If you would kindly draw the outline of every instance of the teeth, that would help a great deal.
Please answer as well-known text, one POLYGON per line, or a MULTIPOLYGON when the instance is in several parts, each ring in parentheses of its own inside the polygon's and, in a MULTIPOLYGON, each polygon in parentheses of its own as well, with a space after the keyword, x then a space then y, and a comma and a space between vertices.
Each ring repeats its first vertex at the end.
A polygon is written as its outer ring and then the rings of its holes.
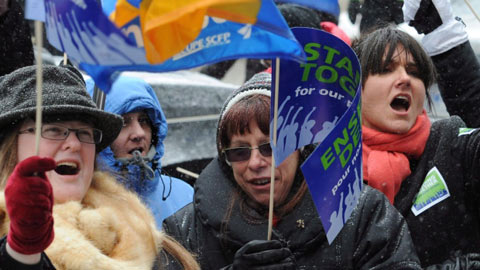
POLYGON ((407 101, 408 103, 408 97, 404 96, 399 96, 395 98, 400 99, 407 101))
POLYGON ((259 185, 264 185, 269 183, 270 181, 270 179, 260 179, 252 182, 254 183, 252 184, 259 185))
POLYGON ((60 166, 67 166, 75 168, 77 168, 77 164, 72 162, 60 162, 62 163, 58 163, 57 166, 57 167, 60 166))

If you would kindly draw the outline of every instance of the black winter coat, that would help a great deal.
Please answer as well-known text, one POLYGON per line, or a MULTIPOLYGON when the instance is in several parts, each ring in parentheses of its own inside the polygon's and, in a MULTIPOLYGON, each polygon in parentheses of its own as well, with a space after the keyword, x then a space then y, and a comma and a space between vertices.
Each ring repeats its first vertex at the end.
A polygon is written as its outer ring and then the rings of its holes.
POLYGON ((20 270, 54 270, 56 269, 45 254, 46 253, 42 253, 40 262, 34 265, 29 265, 23 264, 19 262, 14 259, 7 253, 6 248, 6 236, 0 239, 0 270, 13 270, 11 269, 20 270))
MULTIPOLYGON (((349 220, 332 244, 328 244, 327 239, 313 202, 308 191, 295 210, 283 217, 273 229, 272 238, 282 241, 294 254, 298 269, 420 269, 417 256, 413 250, 411 239, 404 219, 390 204, 383 194, 365 185, 357 206, 349 220)), ((225 179, 216 158, 204 170, 196 182, 194 201, 164 221, 163 227, 166 232, 175 238, 188 249, 196 254, 202 269, 219 269, 232 263, 235 252, 250 240, 267 238, 267 222, 249 223, 241 213, 238 203, 234 205, 228 228, 222 230, 221 225, 235 187, 231 180, 225 179), (226 233, 222 239, 222 232, 226 233)))
POLYGON ((34 58, 33 47, 31 39, 30 30, 27 20, 24 18, 24 14, 22 9, 16 0, 9 0, 9 10, 0 17, 0 76, 10 73, 15 70, 22 67, 34 64, 34 58))
POLYGON ((460 128, 466 127, 464 123, 457 115, 447 119, 433 122, 424 152, 418 161, 410 160, 412 173, 402 183, 400 190, 395 197, 394 204, 406 219, 419 257, 423 266, 442 263, 450 257, 450 252, 458 250, 467 253, 480 251, 480 210, 479 205, 480 188, 479 184, 480 174, 480 131, 476 130, 469 134, 465 131, 460 135, 460 128), (425 181, 425 188, 421 191, 433 190, 441 185, 440 177, 431 178, 426 175, 436 168, 445 182, 450 196, 431 207, 417 216, 412 212, 412 204, 425 181))

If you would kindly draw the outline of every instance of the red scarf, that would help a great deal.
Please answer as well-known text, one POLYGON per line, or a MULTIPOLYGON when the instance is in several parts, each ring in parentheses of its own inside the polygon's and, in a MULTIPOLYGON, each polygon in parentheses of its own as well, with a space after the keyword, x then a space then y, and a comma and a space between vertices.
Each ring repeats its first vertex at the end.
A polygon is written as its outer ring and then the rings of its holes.
POLYGON ((423 152, 430 133, 431 123, 424 109, 422 114, 418 116, 414 125, 406 134, 397 134, 385 133, 362 126, 362 143, 363 151, 362 155, 363 161, 363 176, 365 181, 371 186, 383 192, 393 205, 395 195, 398 193, 402 181, 411 174, 409 161, 408 157, 419 158, 423 152))

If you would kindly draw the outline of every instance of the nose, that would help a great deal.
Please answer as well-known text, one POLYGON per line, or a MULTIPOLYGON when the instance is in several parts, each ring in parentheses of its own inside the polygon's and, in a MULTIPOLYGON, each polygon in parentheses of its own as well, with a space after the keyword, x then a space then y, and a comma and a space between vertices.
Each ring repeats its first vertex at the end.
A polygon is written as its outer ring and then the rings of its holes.
POLYGON ((132 123, 130 127, 130 139, 136 141, 140 140, 145 138, 146 134, 144 129, 138 121, 132 121, 132 123))
POLYGON ((410 87, 411 79, 411 75, 406 71, 405 67, 401 66, 402 67, 398 67, 397 72, 398 77, 397 78, 396 82, 396 86, 400 88, 405 87, 410 87))
POLYGON ((79 151, 81 148, 81 144, 82 144, 76 135, 75 132, 72 131, 65 140, 63 144, 63 149, 66 150, 68 149, 73 152, 79 151))
POLYGON ((251 170, 258 170, 264 168, 268 165, 267 158, 260 154, 259 149, 252 149, 251 155, 249 161, 248 160, 248 165, 251 170))

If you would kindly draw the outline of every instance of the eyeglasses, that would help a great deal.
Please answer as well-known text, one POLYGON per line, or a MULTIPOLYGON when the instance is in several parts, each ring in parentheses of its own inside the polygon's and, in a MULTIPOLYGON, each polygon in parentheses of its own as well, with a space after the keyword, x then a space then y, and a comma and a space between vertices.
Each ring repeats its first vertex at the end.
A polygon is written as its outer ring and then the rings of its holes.
MULTIPOLYGON (((75 129, 69 128, 54 124, 44 124, 41 128, 41 136, 46 139, 55 140, 65 140, 69 136, 70 132, 74 132, 80 142, 92 144, 99 144, 102 140, 102 131, 98 129, 94 128, 85 128, 75 129)), ((36 128, 32 127, 18 132, 19 134, 30 133, 35 133, 35 129, 36 128)))
POLYGON ((258 149, 262 156, 267 157, 271 157, 272 155, 272 150, 271 146, 269 142, 268 142, 255 147, 242 147, 232 148, 226 149, 222 151, 225 155, 226 158, 228 162, 236 162, 249 160, 253 149, 258 149))

